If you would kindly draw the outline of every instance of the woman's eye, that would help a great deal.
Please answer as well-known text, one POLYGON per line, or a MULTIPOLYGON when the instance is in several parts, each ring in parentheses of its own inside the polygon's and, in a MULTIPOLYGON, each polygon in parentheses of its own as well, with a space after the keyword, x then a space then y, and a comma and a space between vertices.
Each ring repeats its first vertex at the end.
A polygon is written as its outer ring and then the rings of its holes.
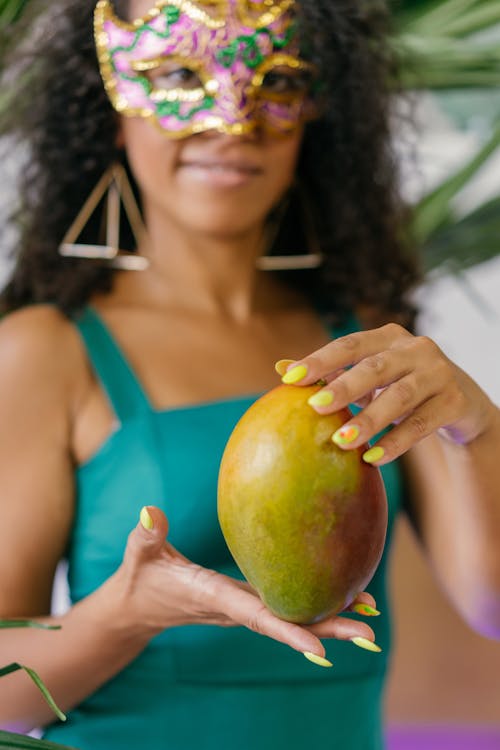
POLYGON ((166 89, 182 88, 188 90, 202 87, 202 83, 197 73, 188 68, 183 67, 165 71, 156 71, 152 79, 156 87, 166 89))
POLYGON ((264 89, 273 93, 283 94, 294 93, 301 93, 306 91, 309 87, 309 77, 301 72, 292 71, 288 72, 270 71, 265 76, 262 84, 264 89))

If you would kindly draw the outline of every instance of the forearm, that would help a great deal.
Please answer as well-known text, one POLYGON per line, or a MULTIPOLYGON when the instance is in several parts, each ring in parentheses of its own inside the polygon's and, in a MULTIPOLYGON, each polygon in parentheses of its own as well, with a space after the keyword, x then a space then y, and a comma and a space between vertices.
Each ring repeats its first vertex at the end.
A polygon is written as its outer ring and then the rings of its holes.
POLYGON ((453 496, 463 516, 462 527, 467 531, 471 553, 474 549, 484 571, 500 593, 500 410, 496 409, 490 428, 475 440, 464 446, 456 445, 443 439, 443 448, 453 488, 453 496))
MULTIPOLYGON (((42 622, 61 625, 61 630, 49 631, 34 629, 8 629, 1 632, 0 665, 17 662, 35 669, 47 686, 59 707, 64 711, 70 710, 119 672, 141 652, 153 634, 138 627, 133 627, 118 613, 123 611, 117 603, 113 577, 104 586, 72 608, 65 616, 54 618, 34 618, 42 622)), ((44 725, 54 720, 54 714, 25 672, 17 672, 0 679, 0 726, 16 731, 27 731, 36 726, 44 725)))
POLYGON ((407 462, 415 489, 415 510, 419 532, 438 576, 458 609, 476 631, 500 639, 500 412, 495 408, 489 429, 467 445, 457 445, 435 436, 413 448, 407 462))

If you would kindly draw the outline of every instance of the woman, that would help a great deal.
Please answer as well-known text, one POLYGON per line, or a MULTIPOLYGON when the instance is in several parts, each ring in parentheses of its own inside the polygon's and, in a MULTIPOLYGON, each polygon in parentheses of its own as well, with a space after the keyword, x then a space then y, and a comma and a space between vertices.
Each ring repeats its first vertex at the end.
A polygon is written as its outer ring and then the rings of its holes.
MULTIPOLYGON (((24 47, 36 42, 37 71, 16 59, 18 87, 4 126, 26 138, 30 149, 22 185, 20 256, 2 301, 9 314, 0 327, 1 467, 3 482, 0 607, 2 617, 32 617, 63 625, 60 632, 26 631, 4 636, 5 656, 36 668, 69 718, 46 729, 47 737, 84 750, 136 747, 140 743, 169 748, 346 746, 365 750, 382 747, 380 708, 390 637, 384 557, 368 593, 361 593, 350 609, 362 615, 377 615, 377 634, 354 615, 303 627, 277 620, 241 580, 218 530, 215 499, 218 462, 233 425, 257 395, 276 384, 272 361, 288 384, 328 381, 311 407, 324 414, 356 401, 362 410, 333 437, 345 451, 358 446, 393 424, 364 458, 382 467, 389 495, 389 530, 400 506, 410 514, 446 591, 473 628, 497 637, 500 631, 498 536, 500 523, 496 457, 500 440, 500 414, 482 391, 429 341, 411 335, 411 309, 405 297, 417 276, 401 242, 401 222, 388 143, 386 87, 389 62, 380 38, 384 15, 351 4, 232 1, 228 3, 136 0, 113 5, 103 0, 95 12, 96 56, 91 33, 92 3, 73 2, 50 10, 44 33, 25 37, 24 47), (137 253, 107 259, 100 224, 105 223, 110 247, 118 243, 111 199, 107 217, 84 201, 107 170, 118 162, 131 169, 147 231, 138 233, 137 253), (50 618, 50 594, 56 564, 67 556, 72 605, 66 616, 50 618), (405 493, 395 459, 403 455, 411 493, 405 493), (333 669, 317 669, 328 664, 320 638, 327 638, 333 669), (280 256, 298 270, 275 271, 280 256), (300 216, 303 194, 313 206, 300 216)), ((54 721, 50 711, 22 674, 1 682, 1 723, 24 729, 54 721)))

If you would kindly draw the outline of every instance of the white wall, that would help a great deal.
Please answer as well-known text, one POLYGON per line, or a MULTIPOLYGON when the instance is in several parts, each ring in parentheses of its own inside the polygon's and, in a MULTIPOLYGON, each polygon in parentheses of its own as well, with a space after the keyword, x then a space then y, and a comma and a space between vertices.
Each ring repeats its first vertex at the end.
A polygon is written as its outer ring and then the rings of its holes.
MULTIPOLYGON (((448 356, 474 377, 496 402, 500 404, 500 240, 499 236, 499 258, 476 266, 456 276, 433 273, 415 296, 422 311, 419 322, 419 331, 435 339, 448 356)), ((446 113, 441 102, 432 96, 426 95, 419 98, 414 114, 416 128, 410 127, 403 130, 397 142, 402 164, 402 188, 408 199, 414 201, 470 160, 489 134, 491 117, 486 117, 469 105, 468 116, 461 119, 470 127, 458 128, 446 113)), ((453 205, 456 216, 462 216, 486 200, 500 195, 500 148, 463 191, 457 195, 453 205)), ((497 95, 499 114, 500 99, 497 95)))
POLYGON ((423 310, 419 327, 422 332, 432 337, 437 342, 450 358, 460 366, 477 381, 496 403, 500 406, 500 257, 471 269, 461 277, 443 276, 432 279, 421 291, 418 297, 423 310))

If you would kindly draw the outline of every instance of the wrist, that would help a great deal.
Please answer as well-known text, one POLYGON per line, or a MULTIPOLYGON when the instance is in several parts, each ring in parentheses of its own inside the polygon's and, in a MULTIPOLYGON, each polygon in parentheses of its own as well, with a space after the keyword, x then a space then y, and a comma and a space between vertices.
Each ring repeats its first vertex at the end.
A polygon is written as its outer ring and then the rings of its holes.
POLYGON ((92 632, 103 644, 126 652, 139 653, 158 632, 149 626, 138 617, 134 616, 134 608, 131 604, 126 588, 122 584, 119 569, 98 589, 73 607, 67 615, 78 620, 80 627, 92 632))
POLYGON ((480 419, 476 421, 475 426, 467 425, 456 430, 452 428, 447 429, 443 428, 437 431, 438 436, 440 437, 444 448, 452 451, 457 450, 465 455, 475 456, 477 452, 489 451, 490 446, 496 446, 500 445, 500 409, 489 400, 489 405, 482 413, 480 419))
POLYGON ((490 399, 486 397, 474 416, 467 417, 454 424, 438 429, 437 433, 444 443, 466 448, 471 447, 486 440, 495 439, 500 435, 500 410, 490 399))

